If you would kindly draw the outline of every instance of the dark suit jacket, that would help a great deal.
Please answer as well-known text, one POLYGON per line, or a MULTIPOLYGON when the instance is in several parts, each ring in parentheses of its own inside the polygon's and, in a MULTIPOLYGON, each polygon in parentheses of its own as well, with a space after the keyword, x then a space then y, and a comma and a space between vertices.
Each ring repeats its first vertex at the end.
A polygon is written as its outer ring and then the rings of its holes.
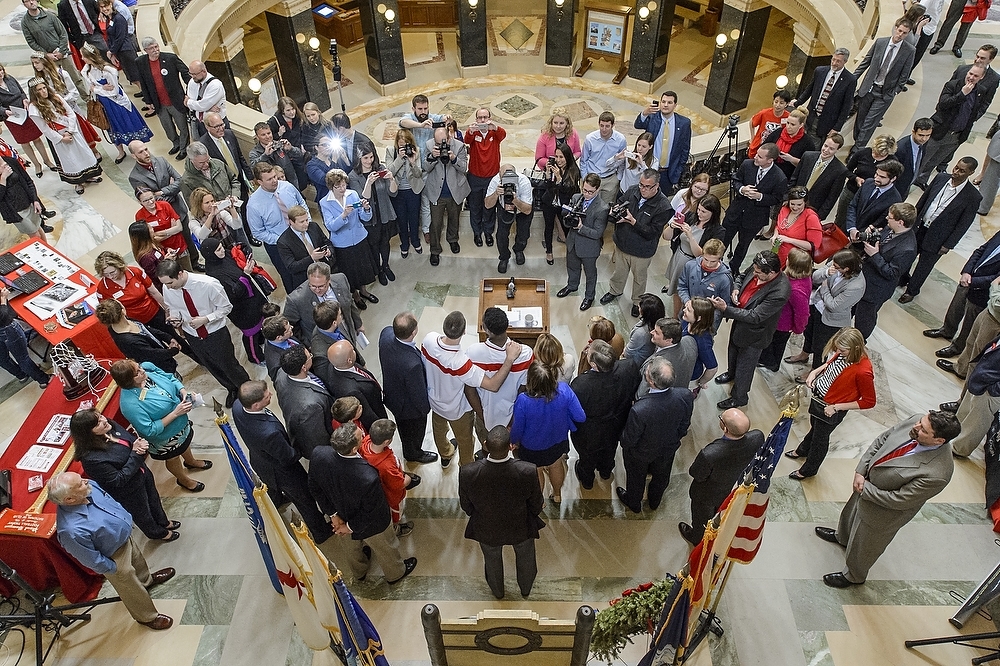
POLYGON ((652 460, 666 454, 674 453, 679 448, 681 439, 686 435, 689 427, 693 408, 693 395, 688 389, 669 388, 661 392, 649 393, 637 400, 632 407, 623 430, 621 440, 623 454, 627 457, 638 460, 652 460))
POLYGON ((132 359, 139 363, 149 361, 168 374, 173 374, 177 369, 177 362, 175 358, 179 350, 167 348, 170 339, 165 333, 153 328, 147 328, 160 344, 141 333, 117 333, 109 326, 108 331, 114 343, 126 358, 132 359))
POLYGON ((91 450, 82 457, 81 462, 87 477, 95 481, 114 498, 120 503, 124 497, 128 504, 128 498, 144 499, 146 494, 144 474, 151 475, 152 473, 145 464, 144 457, 133 452, 131 445, 137 438, 117 424, 112 422, 113 430, 108 435, 120 438, 128 442, 129 446, 111 443, 106 450, 91 450))
MULTIPOLYGON (((286 268, 292 277, 292 285, 293 289, 306 282, 308 266, 314 263, 298 233, 289 226, 279 237, 276 244, 279 254, 286 268)), ((329 244, 329 239, 317 223, 313 221, 309 225, 307 233, 314 248, 329 244)), ((334 257, 331 251, 330 256, 324 260, 331 268, 331 272, 335 274, 334 257)))
POLYGON ((111 20, 106 23, 107 44, 109 52, 117 57, 123 52, 137 53, 137 49, 131 36, 128 32, 128 28, 126 20, 120 16, 114 9, 111 20))
MULTIPOLYGON (((313 359, 312 372, 318 376, 325 379, 326 375, 330 369, 328 354, 329 349, 336 341, 316 327, 310 341, 309 346, 313 359)), ((354 346, 357 358, 356 361, 357 365, 364 367, 366 364, 357 349, 357 345, 356 340, 351 340, 347 335, 347 331, 341 329, 341 334, 347 336, 348 341, 354 346)), ((344 325, 343 329, 348 328, 344 325)))
MULTIPOLYGON (((232 130, 226 129, 222 138, 227 144, 236 161, 239 170, 243 179, 248 183, 253 181, 252 171, 235 135, 232 130)), ((224 158, 213 138, 207 133, 200 136, 197 140, 205 145, 208 150, 210 157, 221 160, 225 162, 224 158)))
POLYGON ((182 221, 187 218, 188 210, 187 204, 181 190, 181 176, 173 166, 164 157, 154 156, 152 160, 153 172, 136 163, 128 176, 129 184, 134 190, 141 186, 149 188, 154 191, 162 191, 164 200, 168 202, 181 217, 182 221))
MULTIPOLYGON (((890 66, 884 81, 882 95, 891 97, 900 92, 909 76, 915 55, 915 47, 903 39, 897 46, 898 50, 890 66)), ((861 97, 871 92, 888 47, 891 37, 883 37, 876 40, 854 72, 855 77, 865 76, 858 81, 857 96, 861 97)))
POLYGON ((249 452, 251 465, 267 486, 269 494, 272 498, 276 496, 280 498, 285 489, 296 488, 304 489, 308 494, 308 477, 300 462, 300 453, 292 446, 285 428, 274 414, 260 413, 248 413, 238 400, 232 408, 233 420, 241 437, 249 452))
POLYGON ((1000 245, 1000 231, 991 237, 988 241, 975 250, 961 271, 971 275, 972 279, 968 288, 967 297, 970 302, 983 308, 987 306, 991 282, 1000 274, 1000 253, 987 261, 982 261, 987 257, 1000 245))
POLYGON ((394 334, 392 326, 387 326, 381 332, 378 345, 384 392, 384 404, 393 414, 397 421, 418 419, 427 415, 430 411, 426 372, 421 353, 417 348, 398 340, 394 334))
MULTIPOLYGON (((274 382, 280 369, 280 359, 281 355, 285 350, 267 341, 263 344, 265 363, 269 377, 274 382)), ((297 343, 301 344, 297 339, 292 338, 297 343)))
MULTIPOLYGON (((578 257, 599 257, 603 246, 603 237, 608 221, 609 205, 599 196, 595 196, 587 208, 580 230, 570 229, 566 236, 567 253, 573 247, 578 257)), ((582 194, 575 194, 571 199, 570 206, 575 206, 582 198, 582 194)))
MULTIPOLYGON (((866 255, 862 266, 866 284, 865 293, 861 300, 871 303, 881 304, 890 298, 898 284, 901 273, 909 269, 917 255, 917 244, 915 234, 911 230, 895 236, 889 241, 881 243, 879 252, 870 257, 866 255)), ((885 239, 890 230, 883 228, 880 238, 885 239)))
POLYGON ((899 191, 894 187, 890 187, 878 196, 872 199, 876 186, 873 178, 869 178, 862 185, 855 194, 848 206, 846 216, 846 226, 847 230, 856 228, 860 231, 872 226, 879 228, 885 227, 887 212, 892 205, 902 201, 899 191))
POLYGON ((291 444, 301 456, 310 459, 316 447, 329 445, 329 438, 332 433, 332 420, 330 409, 333 401, 330 395, 314 384, 292 380, 283 370, 279 370, 274 381, 278 401, 286 422, 291 444))
MULTIPOLYGON (((296 288, 288 296, 283 307, 283 313, 292 325, 296 332, 295 337, 300 340, 310 340, 314 331, 315 325, 312 314, 314 306, 319 303, 319 299, 310 289, 308 283, 303 283, 296 288)), ((330 282, 337 300, 341 307, 344 317, 344 324, 350 332, 349 337, 356 340, 357 329, 363 325, 359 310, 354 302, 349 284, 346 277, 343 273, 332 273, 330 282)))
POLYGON ((187 65, 176 55, 172 53, 161 51, 157 61, 150 61, 149 56, 145 54, 139 56, 137 63, 140 79, 140 83, 143 101, 148 105, 152 105, 158 112, 161 107, 160 101, 150 69, 150 63, 159 69, 172 105, 176 108, 186 113, 184 99, 187 83, 190 79, 187 65), (162 70, 166 70, 166 74, 162 74, 162 70))
POLYGON ((689 490, 692 507, 699 505, 707 509, 706 513, 716 512, 764 442, 764 435, 760 430, 752 429, 739 439, 732 439, 721 437, 707 444, 698 454, 689 469, 689 473, 693 480, 689 490))
POLYGON ((914 158, 916 157, 917 170, 919 170, 919 166, 924 154, 924 146, 917 147, 917 155, 914 157, 914 145, 909 134, 897 140, 897 150, 893 157, 903 165, 903 173, 895 180, 895 186, 901 197, 901 200, 905 200, 909 193, 915 175, 914 164, 914 158))
MULTIPOLYGON (((748 301, 744 309, 734 304, 728 305, 723 312, 724 316, 733 320, 730 336, 730 343, 738 347, 766 348, 770 343, 782 310, 790 296, 791 290, 787 276, 783 272, 759 288, 748 301)), ((744 272, 739 283, 739 290, 741 294, 754 276, 752 266, 744 272)))
MULTIPOLYGON (((781 202, 788 188, 786 176, 775 162, 768 171, 756 189, 764 196, 758 201, 736 194, 726 213, 724 224, 750 230, 758 230, 768 224, 771 207, 781 202)), ((752 159, 746 159, 735 172, 733 178, 734 191, 738 191, 744 185, 755 185, 758 169, 752 159)))
POLYGON ((328 390, 335 400, 340 397, 349 396, 357 397, 361 403, 363 410, 361 417, 361 421, 366 430, 370 430, 372 424, 375 420, 387 417, 383 401, 381 388, 377 382, 366 378, 355 372, 340 371, 329 365, 325 374, 319 376, 326 384, 328 390))
POLYGON ((514 545, 529 539, 537 539, 541 528, 545 526, 538 514, 542 511, 543 501, 535 464, 511 458, 503 462, 495 462, 485 459, 479 460, 459 468, 459 498, 462 509, 470 517, 465 533, 465 537, 491 546, 514 545))
POLYGON ((309 489, 326 515, 336 514, 348 524, 352 531, 351 538, 355 540, 363 540, 385 531, 391 523, 391 515, 377 470, 359 455, 348 458, 339 455, 329 445, 317 449, 310 461, 308 480, 309 489))
POLYGON ((946 136, 949 131, 955 130, 960 131, 959 138, 960 143, 964 143, 968 138, 975 121, 984 114, 989 105, 990 98, 984 85, 977 84, 970 95, 975 96, 972 113, 963 127, 952 127, 967 97, 962 91, 964 84, 964 79, 960 80, 952 79, 944 84, 935 111, 931 118, 934 124, 932 138, 939 141, 946 136))
POLYGON ((586 415, 586 421, 577 424, 577 430, 571 433, 574 445, 578 450, 595 451, 616 446, 624 428, 632 405, 635 388, 640 380, 639 369, 632 359, 625 358, 617 361, 610 372, 602 373, 592 369, 579 375, 573 379, 570 386, 576 395, 586 415))
MULTIPOLYGON (((857 85, 857 80, 855 76, 844 68, 838 77, 825 103, 821 114, 817 117, 816 134, 821 137, 826 137, 831 130, 840 131, 847 119, 853 104, 853 99, 857 85)), ((812 82, 801 89, 804 93, 797 101, 798 105, 805 104, 808 100, 808 110, 811 116, 815 116, 817 103, 822 93, 826 80, 831 68, 827 65, 818 67, 814 70, 812 82)))
POLYGON ((937 216, 929 226, 925 225, 924 219, 930 208, 932 202, 951 179, 951 175, 942 173, 937 175, 929 184, 916 204, 918 213, 915 231, 920 239, 919 252, 924 253, 936 253, 943 247, 953 249, 975 221, 982 198, 981 193, 968 181, 959 192, 937 216))
MULTIPOLYGON (((671 138, 671 150, 667 170, 667 174, 671 184, 677 185, 690 156, 691 130, 691 124, 690 119, 675 112, 674 116, 675 122, 675 134, 671 138)), ((662 126, 662 117, 661 113, 654 113, 643 120, 641 112, 634 122, 634 128, 650 132, 656 138, 662 126)))
MULTIPOLYGON (((79 49, 84 45, 84 38, 75 14, 70 4, 69 0, 60 0, 57 6, 57 16, 63 24, 67 31, 70 43, 79 49)), ((96 0, 82 0, 82 4, 87 13, 90 20, 94 27, 95 33, 99 35, 99 28, 97 27, 99 11, 96 0)))
MULTIPOLYGON (((816 212, 820 220, 824 220, 829 215, 839 198, 844 188, 848 173, 846 166, 835 156, 817 179, 812 188, 808 190, 807 202, 816 212)), ((788 181, 789 189, 797 184, 805 186, 820 155, 820 151, 809 151, 802 154, 799 164, 788 181)))
MULTIPOLYGON (((1000 82, 1000 74, 991 66, 986 68, 984 76, 979 82, 978 88, 982 89, 986 96, 985 105, 982 110, 976 117, 977 121, 992 102, 1000 82)), ((971 63, 957 67, 951 79, 961 81, 964 86, 964 78, 973 65, 971 63)))

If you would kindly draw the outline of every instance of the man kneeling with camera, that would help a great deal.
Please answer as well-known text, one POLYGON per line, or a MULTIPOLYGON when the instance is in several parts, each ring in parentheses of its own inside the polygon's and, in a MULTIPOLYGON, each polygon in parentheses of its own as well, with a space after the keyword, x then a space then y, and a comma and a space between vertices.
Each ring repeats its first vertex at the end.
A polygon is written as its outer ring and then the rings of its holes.
POLYGON ((532 202, 532 187, 530 179, 525 175, 517 173, 512 164, 502 164, 498 175, 493 177, 488 186, 484 202, 486 208, 496 207, 497 229, 496 241, 499 252, 498 272, 506 274, 511 253, 509 239, 511 226, 516 224, 514 244, 513 248, 516 265, 525 264, 524 250, 530 235, 530 227, 533 213, 532 202))

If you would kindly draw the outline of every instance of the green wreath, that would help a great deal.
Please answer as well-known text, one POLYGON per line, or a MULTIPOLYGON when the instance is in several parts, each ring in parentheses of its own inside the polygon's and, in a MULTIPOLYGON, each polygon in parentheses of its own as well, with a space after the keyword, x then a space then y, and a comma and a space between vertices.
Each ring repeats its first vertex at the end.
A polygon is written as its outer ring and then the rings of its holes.
POLYGON ((670 575, 659 581, 646 583, 633 588, 624 590, 621 597, 612 600, 608 608, 600 611, 596 616, 591 639, 590 652, 597 658, 610 664, 616 659, 634 635, 645 633, 652 634, 676 579, 670 575))

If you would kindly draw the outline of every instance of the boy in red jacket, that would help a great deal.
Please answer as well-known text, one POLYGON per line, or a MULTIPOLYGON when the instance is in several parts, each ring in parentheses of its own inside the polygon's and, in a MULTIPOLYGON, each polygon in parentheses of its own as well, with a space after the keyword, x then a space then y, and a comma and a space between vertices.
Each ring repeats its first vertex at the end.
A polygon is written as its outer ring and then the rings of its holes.
POLYGON ((421 481, 419 475, 404 473, 401 469, 397 459, 390 447, 396 430, 396 424, 390 419, 380 419, 373 422, 370 433, 364 437, 359 452, 378 473, 391 512, 392 520, 398 536, 407 536, 413 529, 413 521, 401 522, 401 505, 407 490, 416 487, 421 481))

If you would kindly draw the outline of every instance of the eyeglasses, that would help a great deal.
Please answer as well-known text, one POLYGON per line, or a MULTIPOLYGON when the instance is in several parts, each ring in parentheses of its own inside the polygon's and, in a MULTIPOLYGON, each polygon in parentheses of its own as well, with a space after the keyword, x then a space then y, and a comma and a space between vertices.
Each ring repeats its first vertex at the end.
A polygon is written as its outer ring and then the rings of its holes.
POLYGON ((221 123, 217 124, 206 124, 206 127, 210 129, 215 129, 226 126, 223 124, 225 123, 221 123))
POLYGON ((654 189, 659 185, 656 183, 648 184, 648 185, 643 183, 640 181, 639 185, 639 189, 644 190, 650 190, 654 189))

